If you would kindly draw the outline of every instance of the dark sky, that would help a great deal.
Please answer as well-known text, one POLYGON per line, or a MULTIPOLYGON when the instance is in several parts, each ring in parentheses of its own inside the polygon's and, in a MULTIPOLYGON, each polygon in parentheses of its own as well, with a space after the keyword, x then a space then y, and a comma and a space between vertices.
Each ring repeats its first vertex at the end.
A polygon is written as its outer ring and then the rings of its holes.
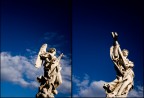
MULTIPOLYGON (((57 49, 58 53, 63 52, 64 54, 65 55, 69 57, 71 54, 71 47, 72 17, 72 11, 71 2, 67 0, 15 0, 1 0, 1 52, 3 52, 10 53, 12 57, 11 58, 15 56, 19 57, 20 56, 24 56, 25 58, 29 58, 33 56, 37 54, 42 44, 47 43, 49 48, 53 47, 57 49)), ((31 89, 33 88, 29 87, 23 87, 15 83, 13 83, 12 79, 8 81, 2 81, 1 92, 2 90, 1 96, 4 97, 23 97, 34 97, 37 92, 38 88, 31 89), (7 91, 7 88, 9 88, 10 92, 7 91), (12 89, 15 88, 15 90, 12 89)), ((61 93, 56 96, 70 96, 71 92, 67 92, 69 93, 61 93)), ((24 73, 22 78, 27 81, 31 81, 25 78, 24 73)), ((7 65, 2 65, 5 66, 9 66, 7 65)), ((35 76, 35 80, 36 82, 36 78, 35 76)))
MULTIPOLYGON (((113 41, 111 36, 111 32, 118 32, 119 36, 119 41, 121 49, 127 49, 129 50, 129 54, 128 58, 132 61, 134 62, 135 66, 134 68, 135 76, 134 80, 136 85, 138 84, 142 85, 143 83, 143 17, 143 13, 142 8, 143 10, 142 2, 138 1, 134 1, 114 0, 100 0, 73 0, 73 18, 73 30, 72 35, 73 33, 72 42, 73 42, 72 46, 73 52, 72 50, 73 56, 72 55, 73 64, 73 74, 80 77, 83 77, 85 73, 89 75, 91 77, 92 81, 97 80, 102 80, 108 82, 109 82, 115 79, 116 74, 111 60, 109 54, 110 46, 112 45, 113 41)), ((75 86, 73 86, 74 90, 75 86)))
MULTIPOLYGON (((14 50, 18 48, 16 47, 10 46, 12 45, 22 45, 19 49, 20 49, 21 52, 24 47, 28 47, 35 48, 34 42, 40 45, 44 42, 40 37, 44 37, 45 36, 47 37, 48 36, 43 34, 47 32, 56 32, 61 34, 67 36, 64 40, 68 40, 69 42, 66 42, 67 43, 69 43, 71 40, 71 25, 72 21, 71 16, 71 3, 66 0, 59 1, 57 0, 45 0, 41 1, 35 0, 27 1, 29 0, 2 0, 2 5, 1 18, 2 22, 1 26, 2 34, 2 50, 5 49, 9 50, 10 49, 14 50), (23 48, 22 44, 25 44, 23 48)), ((65 44, 64 47, 68 47, 71 45, 69 44, 65 44)), ((56 39, 55 42, 52 43, 58 43, 56 39)), ((67 52, 67 49, 65 49, 65 52, 67 52)), ((57 40, 59 37, 60 36, 57 36, 57 40)), ((65 42, 59 42, 60 43, 65 43, 65 42)), ((52 42, 47 42, 50 43, 52 42)))

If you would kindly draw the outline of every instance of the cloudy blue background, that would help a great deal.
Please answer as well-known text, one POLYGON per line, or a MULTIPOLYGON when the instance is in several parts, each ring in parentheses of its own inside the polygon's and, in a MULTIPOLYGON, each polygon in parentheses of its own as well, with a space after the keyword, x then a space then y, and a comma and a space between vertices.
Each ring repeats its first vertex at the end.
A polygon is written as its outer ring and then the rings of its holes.
POLYGON ((42 74, 43 74, 43 69, 37 69, 34 67, 34 63, 36 58, 36 56, 42 44, 47 43, 49 48, 54 47, 57 49, 57 56, 61 53, 63 52, 65 56, 63 57, 61 62, 62 64, 62 70, 63 84, 58 88, 59 94, 56 96, 71 96, 71 30, 72 21, 71 16, 72 12, 71 11, 71 2, 64 0, 58 1, 60 0, 42 0, 44 1, 36 0, 2 0, 1 3, 1 80, 2 78, 1 85, 1 97, 34 97, 38 90, 38 85, 39 85, 36 80, 36 77, 42 74))
POLYGON ((116 77, 116 74, 114 68, 113 63, 110 58, 110 47, 113 43, 113 40, 111 36, 111 32, 118 32, 119 36, 119 41, 121 49, 127 49, 129 50, 129 54, 128 58, 132 61, 134 62, 134 70, 135 76, 134 81, 135 85, 133 90, 130 92, 129 96, 142 97, 143 95, 143 82, 144 84, 143 77, 143 18, 142 11, 143 7, 141 2, 140 1, 136 1, 112 0, 73 0, 73 11, 72 9, 73 15, 72 13, 73 22, 72 43, 73 41, 72 48, 72 61, 73 67, 72 65, 73 79, 73 84, 72 86, 73 96, 86 97, 90 97, 88 96, 95 97, 105 97, 105 93, 103 88, 102 87, 105 82, 109 82, 113 81, 116 77))
POLYGON ((71 0, 47 0, 43 1, 33 0, 1 0, 1 80, 1 97, 34 97, 37 92, 38 83, 35 81, 36 77, 43 73, 43 69, 36 69, 34 66, 34 62, 36 58, 37 53, 39 49, 43 43, 47 43, 49 47, 55 47, 58 51, 57 55, 63 52, 65 55, 61 62, 63 67, 62 72, 63 80, 63 84, 58 88, 59 92, 58 96, 72 96, 70 95, 81 97, 101 97, 106 95, 102 87, 105 82, 109 82, 115 79, 116 74, 111 60, 109 54, 109 49, 112 44, 111 32, 114 31, 118 32, 119 36, 119 42, 122 49, 127 48, 130 53, 128 57, 135 65, 134 69, 135 75, 134 81, 135 83, 134 89, 130 92, 129 96, 142 97, 143 95, 143 28, 143 18, 142 11, 143 7, 140 1, 120 1, 102 0, 73 0, 69 2, 71 0), (71 90, 71 75, 72 77, 72 93, 71 90), (71 58, 72 60, 72 70, 71 67, 71 58), (10 91, 6 91, 8 87, 10 91))

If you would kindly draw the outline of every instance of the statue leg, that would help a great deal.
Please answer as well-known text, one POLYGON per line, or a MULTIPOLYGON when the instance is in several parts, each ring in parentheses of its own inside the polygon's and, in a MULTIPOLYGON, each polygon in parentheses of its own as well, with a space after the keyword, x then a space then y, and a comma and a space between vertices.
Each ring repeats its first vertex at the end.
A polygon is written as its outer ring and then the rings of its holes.
POLYGON ((57 76, 58 75, 53 75, 50 81, 50 85, 52 88, 51 87, 51 91, 53 94, 57 94, 58 93, 56 89, 55 88, 55 83, 57 76))
POLYGON ((120 88, 120 89, 117 95, 119 96, 120 94, 121 96, 124 91, 127 86, 128 88, 128 86, 133 80, 131 76, 129 75, 128 75, 126 80, 125 80, 120 88))
POLYGON ((51 79, 49 81, 51 87, 52 85, 52 89, 54 87, 54 83, 56 79, 56 75, 52 75, 51 79))
POLYGON ((133 85, 131 82, 122 94, 123 95, 125 95, 125 98, 128 94, 128 93, 132 87, 133 85))
POLYGON ((49 71, 45 69, 44 72, 44 77, 49 78, 50 78, 49 73, 49 71))
POLYGON ((60 71, 59 73, 58 71, 55 83, 55 88, 56 88, 60 85, 62 84, 62 79, 60 71))
POLYGON ((42 98, 46 98, 48 94, 48 92, 46 88, 43 88, 42 98))
POLYGON ((116 96, 122 84, 120 81, 117 85, 115 85, 114 91, 110 94, 113 94, 113 96, 116 96))
POLYGON ((62 78, 60 72, 59 72, 55 75, 56 76, 54 81, 53 79, 53 84, 54 82, 53 87, 52 93, 54 94, 57 94, 59 92, 55 89, 61 84, 62 84, 62 78))
POLYGON ((108 93, 107 97, 109 98, 110 97, 114 97, 118 94, 117 93, 119 90, 122 84, 120 83, 119 83, 116 85, 115 86, 113 89, 115 89, 110 93, 108 93))
POLYGON ((107 98, 112 97, 116 96, 114 95, 116 94, 112 92, 114 91, 117 84, 118 84, 118 80, 117 77, 114 81, 104 84, 104 86, 103 86, 105 90, 107 95, 106 96, 107 98))
POLYGON ((121 79, 122 81, 122 77, 119 76, 119 78, 117 78, 111 82, 109 83, 107 83, 107 90, 106 88, 107 93, 107 97, 114 97, 118 94, 117 93, 119 90, 122 84, 121 81, 122 83, 121 79))
POLYGON ((120 81, 116 78, 115 80, 109 83, 108 82, 109 88, 109 90, 112 91, 119 82, 120 81))

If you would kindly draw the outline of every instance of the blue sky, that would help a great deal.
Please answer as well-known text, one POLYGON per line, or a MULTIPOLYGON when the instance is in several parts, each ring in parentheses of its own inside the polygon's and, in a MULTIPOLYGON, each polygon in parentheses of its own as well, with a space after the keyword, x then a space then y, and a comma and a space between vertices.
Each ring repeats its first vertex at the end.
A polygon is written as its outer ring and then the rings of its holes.
POLYGON ((128 95, 131 96, 142 96, 143 82, 143 30, 142 25, 143 27, 142 19, 143 21, 142 14, 142 6, 140 2, 134 1, 136 2, 130 1, 131 2, 121 1, 115 1, 107 0, 109 1, 103 0, 102 1, 96 0, 73 0, 73 5, 74 3, 73 10, 73 29, 72 36, 73 34, 72 40, 73 44, 72 45, 72 59, 73 84, 72 88, 73 94, 74 96, 85 97, 92 96, 90 97, 106 96, 102 87, 105 82, 109 82, 114 80, 116 76, 115 69, 114 71, 113 63, 110 58, 110 46, 112 45, 113 41, 111 36, 111 32, 118 32, 119 36, 119 42, 122 50, 123 49, 127 49, 129 50, 129 54, 128 58, 132 61, 133 61, 135 65, 134 70, 135 76, 134 81, 135 85, 134 90, 128 95), (142 93, 137 93, 140 91, 142 93))
POLYGON ((1 3, 1 73, 2 77, 1 86, 1 97, 34 97, 37 92, 38 85, 36 81, 36 77, 42 74, 44 70, 34 68, 34 62, 36 58, 37 53, 39 49, 43 43, 47 43, 49 47, 55 47, 58 51, 57 55, 63 52, 65 55, 61 61, 62 65, 62 70, 63 84, 58 88, 59 94, 56 96, 71 96, 71 92, 75 96, 84 97, 92 97, 105 96, 104 90, 102 87, 105 82, 109 82, 115 79, 116 75, 113 65, 109 55, 109 50, 112 43, 111 31, 118 32, 119 36, 119 42, 122 49, 128 49, 130 53, 128 57, 135 65, 134 70, 135 76, 134 81, 135 85, 133 90, 130 92, 129 96, 133 96, 142 97, 143 95, 143 51, 143 36, 142 7, 141 2, 111 1, 103 0, 105 1, 91 0, 73 0, 71 3, 67 0, 47 0, 43 1, 33 0, 2 0, 1 3), (71 88, 71 76, 73 80, 71 88), (6 91, 9 87, 10 92, 6 91))
POLYGON ((64 1, 53 0, 51 1, 47 0, 43 1, 33 0, 2 0, 1 3, 1 77, 2 81, 1 82, 1 97, 34 97, 38 90, 38 84, 36 81, 36 77, 41 75, 44 73, 43 72, 42 68, 38 69, 37 70, 34 66, 34 61, 35 63, 36 56, 42 44, 47 43, 49 48, 53 47, 57 49, 57 55, 61 54, 59 53, 64 53, 65 56, 63 57, 61 61, 62 65, 62 72, 63 84, 58 88, 59 94, 56 96, 70 96, 71 94, 71 38, 71 9, 69 8, 71 4, 67 1, 62 0, 64 1), (9 88, 9 92, 6 90, 9 88))

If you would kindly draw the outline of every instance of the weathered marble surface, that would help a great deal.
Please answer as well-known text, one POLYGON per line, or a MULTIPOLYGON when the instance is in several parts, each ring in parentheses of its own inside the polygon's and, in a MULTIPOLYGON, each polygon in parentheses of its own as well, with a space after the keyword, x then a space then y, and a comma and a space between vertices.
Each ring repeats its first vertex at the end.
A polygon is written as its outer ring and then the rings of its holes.
POLYGON ((126 49, 122 50, 121 51, 120 46, 117 39, 118 39, 118 34, 116 32, 112 32, 112 36, 114 40, 114 42, 110 49, 110 56, 115 66, 114 65, 117 74, 116 77, 116 79, 114 81, 107 83, 104 84, 103 88, 105 89, 106 93, 106 97, 127 97, 128 94, 131 89, 133 88, 134 84, 133 77, 134 79, 134 73, 133 71, 134 63, 127 58, 129 52, 126 49))
POLYGON ((43 44, 42 47, 41 47, 39 52, 38 55, 35 65, 36 68, 40 68, 43 64, 44 68, 44 75, 43 75, 39 77, 37 77, 37 79, 40 84, 39 90, 37 94, 36 95, 37 98, 41 98, 48 97, 46 98, 54 97, 55 94, 58 94, 58 91, 55 89, 61 84, 62 84, 61 70, 60 62, 62 55, 63 57, 63 53, 58 57, 54 56, 56 55, 56 50, 55 48, 51 48, 47 51, 46 52, 47 44, 43 44))

